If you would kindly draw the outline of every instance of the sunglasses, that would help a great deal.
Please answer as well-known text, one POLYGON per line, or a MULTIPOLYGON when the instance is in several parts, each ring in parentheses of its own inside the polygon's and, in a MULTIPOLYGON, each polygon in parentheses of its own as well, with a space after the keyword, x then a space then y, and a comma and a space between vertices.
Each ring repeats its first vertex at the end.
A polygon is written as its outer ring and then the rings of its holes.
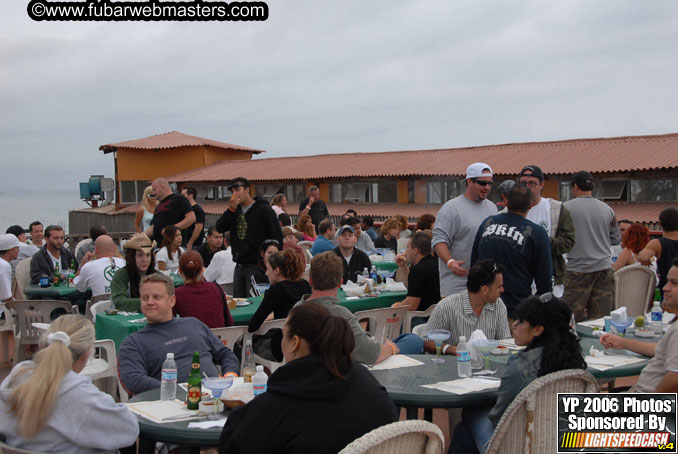
POLYGON ((540 302, 545 303, 552 301, 555 298, 552 292, 548 292, 539 296, 540 302))
POLYGON ((482 180, 472 179, 473 182, 484 187, 487 186, 494 184, 492 180, 488 181, 482 180))
POLYGON ((272 240, 272 239, 270 240, 266 240, 262 243, 267 247, 273 245, 278 246, 279 248, 280 244, 277 240, 272 240))

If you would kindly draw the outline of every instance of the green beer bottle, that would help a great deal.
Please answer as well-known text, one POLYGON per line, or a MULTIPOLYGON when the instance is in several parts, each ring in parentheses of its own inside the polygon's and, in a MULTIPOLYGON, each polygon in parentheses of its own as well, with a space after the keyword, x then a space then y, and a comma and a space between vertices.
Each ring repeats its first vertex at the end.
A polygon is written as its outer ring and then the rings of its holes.
POLYGON ((201 399, 201 382, 200 359, 200 353, 196 351, 193 355, 191 372, 188 379, 187 408, 191 410, 198 410, 201 399))

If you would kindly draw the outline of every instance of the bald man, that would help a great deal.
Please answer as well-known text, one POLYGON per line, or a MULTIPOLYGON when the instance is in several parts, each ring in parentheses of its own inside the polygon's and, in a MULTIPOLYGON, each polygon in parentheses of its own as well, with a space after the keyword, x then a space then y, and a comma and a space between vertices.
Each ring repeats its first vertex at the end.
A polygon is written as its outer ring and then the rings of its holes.
POLYGON ((86 255, 77 273, 74 283, 80 292, 85 292, 89 287, 92 291, 92 296, 98 296, 104 294, 110 294, 110 282, 116 270, 125 266, 125 260, 121 258, 116 257, 116 245, 110 236, 106 235, 100 235, 95 242, 95 252, 92 260, 86 255))
POLYGON ((187 198, 181 195, 173 193, 166 178, 158 178, 152 182, 152 187, 153 191, 150 196, 157 199, 159 202, 155 209, 150 227, 144 232, 158 244, 162 242, 164 228, 170 225, 174 225, 182 230, 196 223, 196 217, 187 198))

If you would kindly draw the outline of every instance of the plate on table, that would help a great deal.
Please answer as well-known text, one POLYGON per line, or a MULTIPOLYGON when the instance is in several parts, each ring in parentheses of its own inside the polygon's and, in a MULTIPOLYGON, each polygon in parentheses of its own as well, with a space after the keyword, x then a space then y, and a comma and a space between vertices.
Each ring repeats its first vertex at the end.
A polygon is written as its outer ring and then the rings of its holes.
POLYGON ((639 329, 637 328, 634 333, 636 337, 647 338, 651 338, 655 336, 655 334, 653 330, 645 329, 639 329))
POLYGON ((236 302, 236 306, 238 307, 247 306, 251 304, 252 303, 245 298, 234 298, 236 302))

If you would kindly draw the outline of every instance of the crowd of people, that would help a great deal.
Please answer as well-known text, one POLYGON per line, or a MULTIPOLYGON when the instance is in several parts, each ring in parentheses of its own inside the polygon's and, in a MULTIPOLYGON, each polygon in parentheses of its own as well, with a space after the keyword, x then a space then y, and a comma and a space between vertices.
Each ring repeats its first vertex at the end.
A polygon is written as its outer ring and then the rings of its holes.
MULTIPOLYGON (((452 439, 453 452, 482 452, 497 422, 514 397, 536 377, 567 368, 586 368, 570 322, 607 316, 614 307, 614 271, 627 266, 651 266, 657 273, 665 311, 678 313, 678 208, 668 207, 658 215, 664 236, 652 240, 645 225, 618 220, 610 207, 593 196, 594 180, 588 171, 576 172, 571 180, 573 198, 563 203, 543 196, 544 173, 536 164, 523 167, 517 180, 500 185, 501 203, 487 200, 495 178, 489 164, 473 163, 466 171, 464 193, 444 203, 436 214, 422 214, 412 230, 406 216, 396 215, 383 221, 378 231, 373 218, 348 209, 335 226, 316 186, 312 186, 294 214, 299 222, 293 226, 285 194, 277 194, 270 203, 253 195, 250 181, 238 176, 227 186, 232 194, 225 213, 210 227, 193 187, 175 193, 165 178, 156 179, 145 191, 135 222, 135 234, 118 248, 103 226, 92 227, 89 239, 79 244, 74 255, 65 245, 64 228, 33 222, 27 231, 16 225, 0 236, 0 301, 13 300, 12 272, 18 262, 30 257, 30 282, 34 284, 63 270, 74 272, 77 291, 67 297, 84 311, 86 299, 109 293, 116 309, 144 313, 147 327, 127 336, 119 347, 120 382, 131 395, 159 387, 162 364, 168 351, 174 353, 180 382, 187 379, 194 350, 200 352, 201 369, 209 375, 239 373, 239 358, 210 332, 210 328, 233 325, 226 296, 249 297, 264 283, 269 286, 247 329, 252 334, 268 319, 287 319, 284 328, 253 339, 255 352, 264 358, 287 362, 270 377, 268 392, 240 410, 232 412, 222 434, 221 452, 269 452, 285 446, 331 453, 375 427, 398 419, 392 401, 365 368, 398 353, 436 352, 434 342, 409 333, 379 344, 337 299, 340 287, 373 267, 369 255, 381 250, 395 253, 395 279, 407 287, 406 297, 394 305, 420 312, 435 306, 429 318, 414 318, 413 326, 428 322, 428 329, 445 329, 452 333, 441 354, 455 355, 458 341, 480 328, 489 340, 514 337, 517 345, 527 347, 508 362, 494 407, 466 409, 452 439), (264 438, 252 435, 263 422, 287 420, 264 438), (170 273, 180 275, 184 285, 175 289, 170 273), (328 432, 325 428, 339 423, 343 430, 328 432), (340 411, 349 407, 363 408, 359 411, 340 411)), ((0 386, 0 419, 13 428, 7 442, 16 446, 48 452, 76 452, 85 441, 61 432, 65 408, 98 398, 97 389, 78 374, 93 342, 92 323, 77 316, 62 316, 52 323, 34 360, 17 365, 0 386), (54 378, 38 419, 22 403, 38 401, 30 387, 47 376, 54 378), (61 404, 75 384, 87 390, 72 402, 61 404)), ((676 334, 673 325, 658 344, 635 343, 610 334, 600 338, 604 347, 634 350, 652 358, 638 380, 638 390, 674 393, 678 386, 678 365, 669 347, 676 334)), ((87 448, 108 450, 131 445, 139 432, 128 411, 105 398, 91 410, 102 424, 114 417, 126 436, 111 437, 87 448)))

